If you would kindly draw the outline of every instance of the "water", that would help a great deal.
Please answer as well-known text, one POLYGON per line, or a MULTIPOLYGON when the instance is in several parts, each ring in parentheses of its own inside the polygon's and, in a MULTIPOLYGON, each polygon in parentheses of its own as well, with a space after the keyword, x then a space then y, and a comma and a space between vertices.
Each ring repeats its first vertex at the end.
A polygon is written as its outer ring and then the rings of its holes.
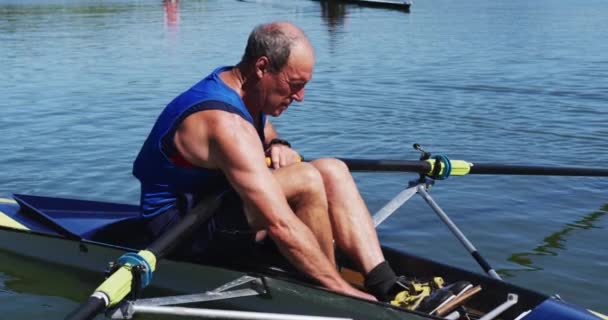
MULTIPOLYGON (((429 0, 415 2, 410 15, 399 11, 335 5, 306 0, 212 1, 182 1, 174 4, 157 1, 122 1, 0 0, 0 132, 0 196, 23 193, 134 203, 138 200, 138 184, 130 174, 131 164, 155 118, 166 103, 217 66, 238 62, 250 29, 259 23, 278 19, 294 21, 308 33, 316 50, 317 65, 304 102, 293 106, 273 123, 305 157, 336 156, 359 158, 415 159, 418 155, 410 148, 415 141, 430 151, 449 155, 453 159, 487 162, 604 167, 608 160, 608 53, 608 2, 597 0, 566 1, 562 0, 467 1, 429 0)), ((606 313, 606 271, 608 212, 607 180, 596 178, 470 176, 451 178, 434 186, 432 194, 491 264, 509 281, 550 294, 559 293, 564 299, 606 313)), ((36 319, 45 315, 63 315, 96 284, 65 276, 61 286, 50 280, 63 273, 32 262, 0 256, 0 311, 11 319, 36 319)), ((386 244, 472 270, 481 270, 421 200, 416 198, 379 227, 381 240, 386 244)), ((412 174, 365 174, 355 176, 371 211, 375 211, 404 187, 412 174)))

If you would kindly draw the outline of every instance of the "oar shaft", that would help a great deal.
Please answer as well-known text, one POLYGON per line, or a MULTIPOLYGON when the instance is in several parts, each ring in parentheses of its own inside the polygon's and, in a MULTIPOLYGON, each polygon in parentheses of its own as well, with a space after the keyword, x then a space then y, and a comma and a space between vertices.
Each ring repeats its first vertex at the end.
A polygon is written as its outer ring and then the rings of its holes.
MULTIPOLYGON (((585 176, 608 177, 608 169, 583 167, 547 166, 514 165, 485 163, 472 163, 460 160, 449 160, 452 164, 452 170, 451 175, 480 174, 491 175, 535 175, 558 176, 585 176), (460 172, 453 171, 457 168, 460 172)), ((384 172, 412 172, 430 175, 432 171, 434 160, 420 161, 400 160, 378 159, 363 159, 339 158, 348 166, 351 171, 384 172)), ((443 170, 444 164, 441 164, 443 170)))
POLYGON ((192 209, 192 211, 184 216, 180 222, 157 239, 146 249, 153 252, 158 259, 164 258, 166 256, 186 237, 201 223, 208 219, 214 212, 218 205, 219 201, 214 204, 210 203, 213 201, 204 201, 196 207, 192 209))
POLYGON ((470 174, 488 174, 511 175, 540 175, 563 176, 608 176, 608 169, 602 169, 579 167, 553 167, 537 166, 515 165, 510 165, 485 163, 473 163, 470 168, 470 174))
POLYGON ((165 257, 177 245, 185 238, 189 236, 199 225, 210 218, 219 206, 223 195, 211 195, 203 199, 183 217, 180 221, 154 241, 148 246, 147 250, 155 254, 157 260, 165 257))
POLYGON ((82 304, 65 318, 66 320, 87 319, 91 319, 101 312, 103 312, 106 307, 106 301, 100 297, 94 296, 90 296, 88 300, 82 304))

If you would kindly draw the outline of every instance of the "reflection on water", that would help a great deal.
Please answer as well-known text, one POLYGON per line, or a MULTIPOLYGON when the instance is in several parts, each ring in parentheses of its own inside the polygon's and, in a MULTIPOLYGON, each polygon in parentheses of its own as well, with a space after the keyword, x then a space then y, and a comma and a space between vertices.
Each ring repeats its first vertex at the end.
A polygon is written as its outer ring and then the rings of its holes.
POLYGON ((90 287, 82 283, 99 281, 100 275, 93 273, 85 272, 65 266, 60 266, 45 262, 45 273, 40 273, 41 261, 25 257, 2 251, 0 251, 0 261, 2 261, 2 271, 0 274, 0 291, 5 290, 6 292, 19 293, 27 293, 48 296, 60 296, 71 300, 78 301, 90 293, 90 287), (78 278, 73 277, 75 273, 79 274, 78 278))
POLYGON ((336 28, 344 24, 344 20, 347 12, 344 4, 337 1, 329 0, 320 0, 321 12, 321 16, 326 23, 328 27, 330 33, 335 32, 336 28))
POLYGON ((11 291, 7 289, 5 284, 6 282, 11 280, 11 277, 7 275, 2 272, 0 272, 0 296, 6 294, 12 294, 12 291, 11 291))
POLYGON ((499 273, 512 277, 514 272, 525 271, 533 271, 542 270, 542 267, 534 265, 533 257, 542 256, 558 256, 558 250, 565 250, 567 249, 565 245, 566 237, 570 235, 575 231, 580 230, 587 230, 601 227, 594 225, 600 219, 608 213, 608 204, 605 204, 600 210, 587 215, 575 222, 566 224, 561 230, 555 232, 544 238, 543 244, 535 248, 530 252, 521 252, 512 254, 510 258, 507 260, 518 264, 525 267, 525 269, 501 269, 499 273))
MULTIPOLYGON (((349 1, 341 0, 316 0, 320 3, 321 9, 321 17, 326 23, 329 29, 330 33, 336 31, 336 29, 344 24, 345 18, 349 12, 348 10, 349 8, 365 6, 375 7, 379 7, 382 5, 377 5, 361 3, 355 4, 348 4, 349 1)), ((397 9, 406 13, 409 13, 409 6, 407 10, 403 10, 403 8, 397 7, 388 7, 382 9, 397 9)))
POLYGON ((164 0, 163 3, 165 14, 165 25, 171 30, 177 31, 179 26, 179 18, 180 20, 179 11, 179 0, 164 0))

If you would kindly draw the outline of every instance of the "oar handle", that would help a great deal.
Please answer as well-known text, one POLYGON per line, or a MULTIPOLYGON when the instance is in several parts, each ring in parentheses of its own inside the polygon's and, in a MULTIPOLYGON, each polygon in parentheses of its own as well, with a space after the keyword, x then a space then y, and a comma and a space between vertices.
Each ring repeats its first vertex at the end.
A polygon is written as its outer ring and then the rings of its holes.
MULTIPOLYGON (((266 157, 265 159, 266 165, 267 167, 271 167, 272 165, 272 159, 270 157, 266 157)), ((301 162, 304 161, 303 157, 300 156, 297 161, 297 162, 301 162)))

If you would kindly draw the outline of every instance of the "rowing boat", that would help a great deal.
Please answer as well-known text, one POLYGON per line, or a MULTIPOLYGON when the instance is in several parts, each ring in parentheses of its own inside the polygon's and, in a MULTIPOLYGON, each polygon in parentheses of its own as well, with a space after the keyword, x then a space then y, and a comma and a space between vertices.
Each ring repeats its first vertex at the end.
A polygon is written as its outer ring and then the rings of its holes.
MULTIPOLYGON (((260 252, 258 257, 245 257, 237 261, 227 258, 206 265, 170 258, 159 261, 152 286, 185 295, 175 297, 132 300, 107 314, 115 318, 128 318, 136 310, 140 312, 154 312, 160 310, 157 305, 198 302, 213 301, 213 308, 265 312, 259 319, 270 317, 267 312, 286 314, 304 314, 308 316, 345 317, 356 319, 481 319, 523 319, 527 320, 548 319, 608 319, 603 315, 540 293, 508 283, 494 277, 457 268, 384 246, 384 254, 397 273, 416 278, 425 278, 440 275, 448 282, 465 279, 480 287, 479 291, 460 304, 456 304, 438 314, 431 315, 377 302, 371 302, 335 293, 324 289, 300 274, 273 252, 260 252)), ((139 211, 135 205, 27 195, 14 195, 12 199, 0 199, 0 250, 63 266, 67 266, 98 273, 100 268, 125 253, 134 252, 146 247, 147 240, 131 236, 137 234, 139 211)), ((414 194, 421 193, 432 207, 436 205, 425 190, 430 181, 421 179, 404 190, 405 197, 395 200, 402 204, 414 194)), ((349 262, 340 260, 340 270, 343 276, 356 286, 361 284, 362 276, 351 269, 349 262)), ((387 215, 381 211, 373 217, 376 224, 380 223, 387 215)), ((360 166, 365 170, 369 164, 350 160, 351 168, 360 166)), ((187 312, 175 307, 172 312, 187 312)), ((387 163, 392 169, 396 163, 387 163)))

